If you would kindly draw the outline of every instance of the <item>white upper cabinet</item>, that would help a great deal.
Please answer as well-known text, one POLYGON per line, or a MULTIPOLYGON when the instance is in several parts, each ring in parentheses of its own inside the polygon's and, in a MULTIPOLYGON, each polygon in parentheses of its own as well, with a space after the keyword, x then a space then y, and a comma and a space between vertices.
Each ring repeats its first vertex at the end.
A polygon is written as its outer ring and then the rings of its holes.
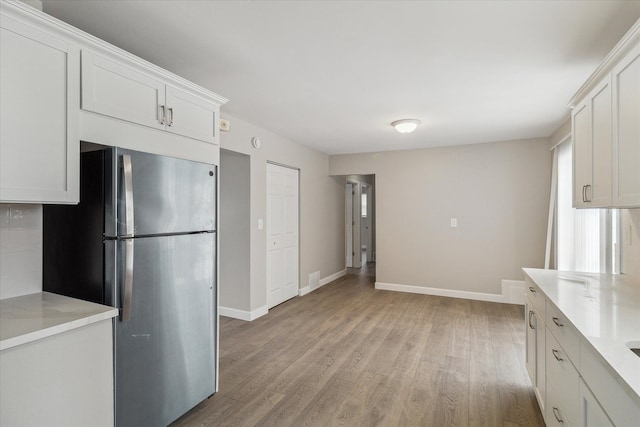
POLYGON ((613 142, 615 173, 613 180, 614 205, 620 207, 640 207, 640 43, 613 69, 612 74, 614 98, 613 107, 614 124, 613 129, 613 142))
POLYGON ((611 85, 609 79, 605 79, 588 95, 586 100, 576 107, 573 112, 573 127, 574 191, 573 198, 575 207, 603 207, 611 205, 611 160, 612 156, 611 137, 611 85))
POLYGON ((0 26, 0 49, 2 56, 0 63, 0 157, 0 202, 39 203, 77 203, 79 199, 79 140, 78 136, 79 94, 79 50, 77 46, 52 34, 45 28, 41 30, 14 17, 13 12, 3 5, 0 26))
POLYGON ((571 101, 572 109, 572 127, 574 158, 574 175, 573 206, 578 208, 601 207, 627 208, 640 206, 640 19, 614 48, 600 66, 581 88, 571 101))
POLYGON ((218 143, 217 133, 218 127, 219 104, 199 95, 196 91, 183 90, 152 76, 145 68, 124 59, 120 61, 116 58, 108 58, 87 50, 82 50, 82 109, 110 117, 210 143, 218 143))
POLYGON ((83 110, 90 111, 126 121, 164 130, 164 115, 160 117, 160 106, 165 104, 165 84, 141 72, 83 49, 82 54, 82 99, 81 106, 83 110))

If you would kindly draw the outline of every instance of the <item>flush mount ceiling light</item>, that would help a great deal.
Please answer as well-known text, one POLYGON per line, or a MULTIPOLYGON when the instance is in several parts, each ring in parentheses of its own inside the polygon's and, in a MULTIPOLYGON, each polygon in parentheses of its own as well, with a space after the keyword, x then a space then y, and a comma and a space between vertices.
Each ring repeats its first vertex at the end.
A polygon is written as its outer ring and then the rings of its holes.
POLYGON ((416 119, 402 119, 391 122, 391 124, 398 132, 403 133, 410 133, 414 131, 421 122, 420 120, 416 119))

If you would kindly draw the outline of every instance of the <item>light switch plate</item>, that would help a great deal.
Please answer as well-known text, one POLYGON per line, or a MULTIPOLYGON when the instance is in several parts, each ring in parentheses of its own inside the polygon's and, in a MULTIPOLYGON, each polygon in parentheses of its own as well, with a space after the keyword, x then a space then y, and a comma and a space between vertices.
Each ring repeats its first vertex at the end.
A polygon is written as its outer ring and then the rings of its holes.
POLYGON ((264 224, 263 219, 258 219, 257 224, 259 230, 262 230, 264 228, 264 224))
POLYGON ((450 222, 451 226, 451 228, 453 228, 457 227, 457 218, 451 218, 450 222))

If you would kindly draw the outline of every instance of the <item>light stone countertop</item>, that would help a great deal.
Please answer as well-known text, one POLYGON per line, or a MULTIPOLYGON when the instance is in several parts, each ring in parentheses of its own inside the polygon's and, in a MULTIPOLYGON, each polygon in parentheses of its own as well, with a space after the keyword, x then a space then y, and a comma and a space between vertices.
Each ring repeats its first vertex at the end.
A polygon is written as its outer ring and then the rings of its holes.
POLYGON ((112 318, 118 315, 118 310, 115 308, 47 292, 42 292, 0 300, 0 350, 5 350, 20 345, 112 318))
POLYGON ((640 358, 631 351, 628 344, 634 342, 636 347, 640 347, 640 281, 624 275, 598 274, 524 268, 524 272, 534 283, 538 285, 549 301, 560 310, 580 333, 582 339, 591 345, 602 358, 636 395, 636 400, 640 401, 640 358))

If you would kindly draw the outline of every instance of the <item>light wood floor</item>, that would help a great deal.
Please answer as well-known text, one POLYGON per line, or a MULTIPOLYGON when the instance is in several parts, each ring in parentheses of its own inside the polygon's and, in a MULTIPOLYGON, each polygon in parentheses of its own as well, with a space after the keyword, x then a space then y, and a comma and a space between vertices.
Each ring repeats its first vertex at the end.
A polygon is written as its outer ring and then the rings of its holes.
POLYGON ((359 274, 350 274, 303 297, 297 297, 269 311, 268 315, 251 322, 221 317, 220 323, 220 373, 219 392, 176 421, 175 426, 514 426, 544 426, 543 421, 526 373, 524 362, 524 326, 522 306, 375 290, 370 267, 359 274))

